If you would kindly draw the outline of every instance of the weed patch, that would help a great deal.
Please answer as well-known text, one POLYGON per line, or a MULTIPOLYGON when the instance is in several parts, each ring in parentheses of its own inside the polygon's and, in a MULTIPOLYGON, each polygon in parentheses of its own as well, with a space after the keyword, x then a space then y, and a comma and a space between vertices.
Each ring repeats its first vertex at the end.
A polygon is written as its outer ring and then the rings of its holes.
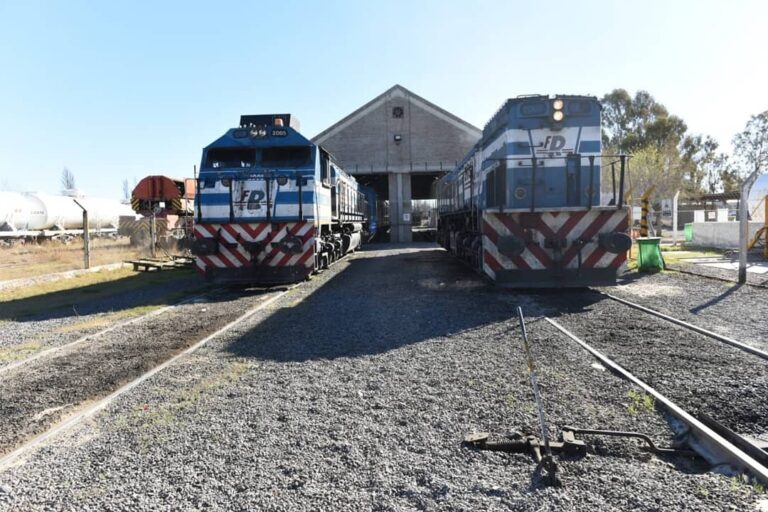
POLYGON ((642 412, 650 413, 654 411, 655 407, 655 398, 651 395, 633 389, 629 389, 628 395, 630 402, 627 406, 628 412, 632 415, 636 415, 642 412))

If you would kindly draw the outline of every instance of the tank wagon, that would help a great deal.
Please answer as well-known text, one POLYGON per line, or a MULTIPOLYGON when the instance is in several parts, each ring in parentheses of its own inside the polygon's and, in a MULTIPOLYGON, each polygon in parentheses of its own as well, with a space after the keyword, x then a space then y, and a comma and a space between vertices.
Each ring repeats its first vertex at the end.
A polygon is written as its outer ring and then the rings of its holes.
POLYGON ((150 236, 152 218, 154 218, 157 244, 167 248, 183 248, 187 239, 192 236, 195 192, 196 187, 194 178, 175 178, 159 175, 152 175, 144 178, 134 187, 131 197, 131 207, 140 217, 120 217, 120 234, 131 238, 132 244, 139 245, 148 240, 150 236))
POLYGON ((88 210, 90 230, 95 234, 114 235, 117 231, 120 216, 132 214, 130 208, 115 200, 84 197, 65 196, 31 192, 26 193, 8 192, 0 192, 0 239, 12 240, 17 239, 44 239, 69 237, 82 234, 83 228, 83 212, 75 200, 88 210))
POLYGON ((485 126, 481 139, 452 171, 438 181, 438 242, 503 287, 540 288, 613 285, 625 262, 632 241, 628 234, 628 209, 622 203, 625 157, 621 156, 621 190, 608 207, 601 204, 601 107, 596 98, 585 96, 554 96, 537 95, 509 99, 485 126))
POLYGON ((242 115, 239 126, 230 130, 203 150, 195 208, 195 239, 192 248, 198 270, 211 282, 235 284, 263 284, 295 282, 309 278, 311 274, 360 247, 368 227, 367 202, 355 179, 343 171, 328 152, 299 133, 296 120, 290 114, 242 115))

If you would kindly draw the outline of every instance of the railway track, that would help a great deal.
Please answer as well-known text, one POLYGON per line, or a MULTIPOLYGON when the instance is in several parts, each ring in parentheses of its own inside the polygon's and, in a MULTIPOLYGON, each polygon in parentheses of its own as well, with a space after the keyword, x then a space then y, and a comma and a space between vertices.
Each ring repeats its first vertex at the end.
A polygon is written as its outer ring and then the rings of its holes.
POLYGON ((717 455, 709 458, 725 460, 755 476, 764 484, 768 482, 768 454, 750 438, 767 436, 768 430, 762 398, 768 391, 768 353, 750 345, 664 313, 606 293, 600 293, 610 301, 589 302, 590 307, 573 314, 573 310, 567 311, 559 321, 545 316, 546 321, 595 357, 603 364, 650 395, 696 436, 705 452, 717 455), (646 315, 627 314, 630 309, 646 315), (565 327, 572 322, 574 327, 565 327))
MULTIPOLYGON (((241 314, 236 314, 241 310, 237 301, 208 302, 203 305, 209 312, 217 306, 220 312, 218 318, 228 321, 192 344, 178 343, 166 347, 157 354, 144 355, 141 347, 133 347, 130 340, 107 343, 103 341, 90 348, 83 344, 122 328, 135 328, 142 321, 163 313, 190 314, 172 311, 203 297, 198 296, 113 326, 69 344, 39 353, 2 370, 3 378, 0 382, 0 393, 5 399, 9 414, 0 414, 0 453, 5 453, 0 459, 0 471, 5 470, 20 458, 103 409, 124 394, 186 355, 197 350, 208 342, 232 329, 273 303, 299 285, 295 285, 285 288, 274 288, 263 290, 263 294, 241 314), (101 382, 94 389, 90 373, 106 372, 112 378, 101 382), (114 356, 106 364, 98 350, 106 350, 103 346, 110 343, 119 349, 104 353, 114 356), (48 412, 66 409, 66 414, 62 413, 40 427, 40 417, 45 418, 48 412), (139 364, 146 365, 140 372, 134 371, 139 364), (25 365, 24 372, 11 372, 25 365), (68 403, 75 394, 75 404, 68 403), (124 352, 126 344, 132 352, 124 352)), ((148 331, 137 336, 144 338, 153 330, 148 327, 148 331)))
POLYGON ((640 388, 645 392, 650 395, 685 426, 696 437, 691 446, 711 462, 720 463, 725 460, 737 468, 748 471, 751 475, 763 484, 768 484, 768 467, 765 462, 766 454, 747 439, 732 432, 725 433, 720 429, 713 428, 655 388, 592 346, 559 323, 551 318, 545 317, 546 321, 597 359, 605 366, 640 388))
POLYGON ((658 311, 607 293, 603 293, 603 295, 617 302, 662 319, 691 331, 708 337, 734 347, 768 361, 768 352, 759 349, 733 339, 695 325, 658 311))
POLYGON ((86 342, 95 340, 98 338, 123 327, 143 321, 175 309, 182 305, 191 303, 199 299, 203 298, 206 294, 199 294, 179 302, 121 322, 118 322, 97 332, 83 336, 75 340, 68 343, 48 348, 35 353, 23 359, 15 361, 0 367, 0 376, 6 373, 45 357, 51 356, 62 351, 73 348, 86 342))

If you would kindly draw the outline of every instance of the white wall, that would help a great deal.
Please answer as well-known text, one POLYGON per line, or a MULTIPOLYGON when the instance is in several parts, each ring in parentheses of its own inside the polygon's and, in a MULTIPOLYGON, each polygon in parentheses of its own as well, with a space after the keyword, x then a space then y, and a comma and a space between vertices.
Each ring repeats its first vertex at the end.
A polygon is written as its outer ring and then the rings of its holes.
MULTIPOLYGON (((693 222, 693 236, 690 245, 727 249, 737 249, 739 246, 739 222, 693 222)), ((750 241, 754 237, 756 233, 764 224, 760 222, 749 222, 750 241)))

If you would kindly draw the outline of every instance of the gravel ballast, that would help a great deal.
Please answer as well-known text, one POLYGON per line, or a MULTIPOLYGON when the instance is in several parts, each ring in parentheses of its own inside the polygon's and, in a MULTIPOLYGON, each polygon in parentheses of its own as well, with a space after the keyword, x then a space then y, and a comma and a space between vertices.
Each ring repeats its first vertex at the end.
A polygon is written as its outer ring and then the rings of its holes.
POLYGON ((575 293, 560 296, 553 302, 560 312, 556 319, 559 323, 688 411, 695 414, 701 412, 713 417, 736 432, 768 439, 768 404, 763 398, 768 396, 768 361, 702 335, 641 312, 592 292, 575 293))
POLYGON ((701 277, 673 271, 667 271, 654 274, 630 274, 631 279, 624 280, 618 287, 604 288, 603 291, 645 306, 763 350, 768 352, 768 289, 701 277))
POLYGON ((535 432, 537 422, 513 307, 521 304, 527 313, 551 434, 567 423, 578 427, 634 430, 648 433, 662 446, 673 442, 665 417, 653 408, 637 408, 631 386, 599 367, 582 351, 539 318, 550 306, 528 295, 494 289, 434 246, 374 248, 337 263, 333 268, 292 291, 239 326, 135 388, 102 413, 80 425, 0 475, 0 509, 97 510, 178 509, 237 510, 754 510, 760 497, 751 486, 706 471, 695 460, 652 457, 632 441, 591 439, 587 458, 561 461, 563 488, 546 487, 533 474, 535 464, 529 455, 475 451, 461 446, 462 436, 475 430, 499 435, 515 430, 535 432))
MULTIPOLYGON (((185 271, 173 276, 163 276, 163 280, 158 284, 148 277, 142 285, 105 298, 101 296, 95 299, 85 294, 73 296, 68 306, 49 309, 19 318, 13 318, 2 310, 4 304, 0 304, 0 368, 26 358, 35 353, 49 348, 66 345, 84 336, 96 333, 116 323, 125 321, 144 312, 134 313, 133 308, 149 306, 159 308, 178 302, 185 292, 189 295, 200 293, 204 290, 198 277, 185 271)), ((34 296, 9 302, 9 305, 34 302, 36 311, 46 296, 34 296)), ((48 295, 56 296, 68 294, 71 290, 62 290, 48 295)), ((111 283, 102 283, 99 287, 109 287, 111 283)))
POLYGON ((141 375, 234 319, 269 296, 259 294, 236 296, 211 293, 192 302, 126 325, 77 345, 38 359, 3 373, 0 382, 0 454, 8 452, 21 442, 44 431, 61 418, 77 410, 86 402, 104 397, 125 383, 141 375))

